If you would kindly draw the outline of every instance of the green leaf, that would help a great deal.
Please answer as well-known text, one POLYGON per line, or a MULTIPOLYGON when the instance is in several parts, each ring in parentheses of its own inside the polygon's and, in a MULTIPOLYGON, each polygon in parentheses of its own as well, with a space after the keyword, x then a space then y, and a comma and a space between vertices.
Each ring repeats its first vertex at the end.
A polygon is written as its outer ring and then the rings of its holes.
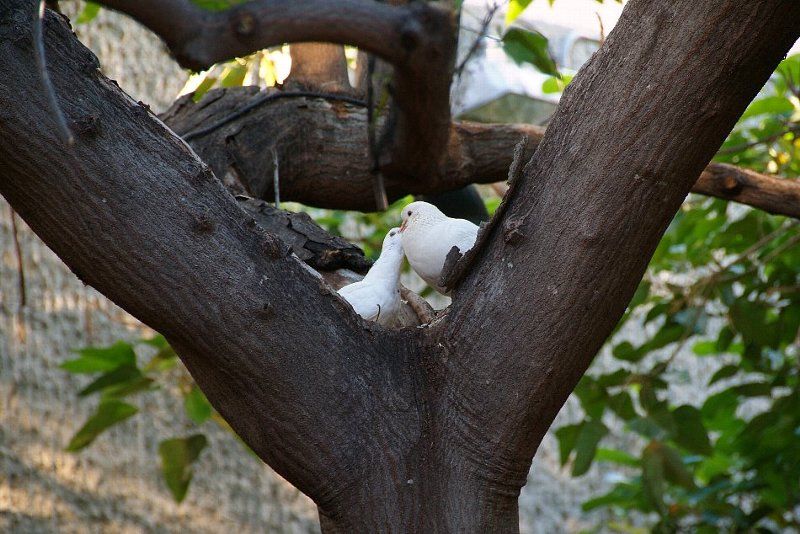
POLYGON ((533 0, 510 0, 507 10, 506 14, 505 23, 507 26, 512 24, 521 14, 528 6, 533 0))
POLYGON ((595 456, 595 460, 601 462, 609 462, 629 466, 638 466, 640 463, 639 459, 624 451, 604 448, 598 448, 595 456))
POLYGON ((100 5, 96 3, 92 2, 86 2, 83 8, 75 20, 76 24, 84 24, 89 22, 93 20, 98 14, 100 10, 100 5))
POLYGON ((629 393, 625 391, 621 392, 611 396, 608 404, 610 409, 619 417, 626 421, 636 417, 637 413, 634 407, 633 402, 629 393))
POLYGON ((775 95, 766 97, 756 100, 750 104, 742 116, 741 120, 747 119, 756 116, 766 114, 776 115, 777 114, 789 114, 794 111, 794 107, 791 101, 784 97, 775 95))
POLYGON ((687 469, 679 452, 666 444, 662 444, 661 454, 664 465, 664 474, 666 479, 672 483, 688 489, 694 489, 696 486, 693 478, 691 474, 687 469))
POLYGON ((193 474, 191 467, 194 462, 198 459, 201 452, 208 444, 207 438, 201 434, 196 434, 186 438, 176 438, 163 441, 159 444, 159 455, 161 459, 163 477, 175 501, 179 503, 185 499, 193 474))
POLYGON ((101 433, 110 427, 123 421, 134 415, 138 410, 135 406, 116 400, 108 400, 100 403, 97 410, 94 415, 89 418, 73 437, 69 443, 66 450, 71 452, 75 452, 80 450, 91 444, 101 433))
POLYGON ((76 351, 80 358, 67 361, 61 364, 60 367, 65 370, 72 373, 88 373, 105 372, 113 370, 121 366, 136 366, 136 357, 132 346, 127 342, 119 341, 109 347, 99 348, 86 348, 76 351))
MULTIPOLYGON (((544 81, 542 87, 542 92, 546 94, 562 93, 573 79, 574 75, 563 74, 560 76, 552 76, 544 81)), ((628 308, 634 308, 636 304, 632 302, 628 308)))
POLYGON ((735 375, 739 370, 739 366, 735 365, 725 365, 714 373, 709 382, 709 385, 713 384, 719 381, 730 377, 735 375))
POLYGON ((190 0, 192 3, 205 10, 212 11, 220 11, 228 9, 246 0, 190 0))
POLYGON ((163 335, 157 334, 150 338, 141 339, 139 342, 153 347, 160 350, 170 347, 163 335))
POLYGON ((663 447, 661 443, 653 440, 644 450, 642 456, 642 476, 643 492, 650 505, 662 516, 666 515, 667 510, 664 501, 665 477, 664 470, 663 447))
POLYGON ((608 432, 607 427, 601 422, 597 420, 592 420, 584 423, 577 438, 575 445, 575 459, 572 471, 572 476, 578 476, 582 475, 588 471, 596 454, 598 443, 608 432))
POLYGON ((626 361, 638 361, 643 356, 629 341, 623 341, 615 346, 612 351, 613 356, 618 359, 626 361))
POLYGON ((706 340, 704 341, 700 341, 694 344, 693 351, 696 355, 700 356, 713 355, 719 352, 718 348, 718 344, 716 340, 706 340))
POLYGON ((137 367, 128 365, 123 365, 102 375, 87 386, 78 393, 79 396, 86 396, 113 386, 130 383, 142 378, 142 374, 137 367))
MULTIPOLYGON (((616 505, 625 508, 631 508, 636 506, 636 501, 640 499, 641 492, 639 487, 632 484, 622 483, 616 485, 611 491, 599 497, 586 501, 582 506, 582 511, 587 512, 605 506, 616 505)), ((637 531, 628 529, 622 529, 614 528, 616 523, 610 522, 608 526, 611 527, 610 532, 627 532, 641 534, 637 531)), ((645 534, 650 531, 645 530, 642 534, 645 534)))
POLYGON ((516 28, 512 28, 507 31, 502 40, 504 49, 507 55, 513 59, 517 64, 529 63, 534 65, 537 69, 546 74, 557 76, 558 72, 555 64, 548 51, 548 41, 541 33, 516 28))
POLYGON ((673 418, 676 424, 676 434, 674 437, 674 441, 687 450, 698 454, 709 455, 713 452, 706 428, 702 420, 702 415, 698 409, 689 405, 683 405, 673 410, 673 418))
POLYGON ((212 413, 212 407, 200 389, 195 384, 184 399, 184 406, 188 417, 198 425, 203 423, 211 417, 212 413))
POLYGON ((560 461, 562 466, 566 464, 574 447, 581 429, 584 423, 578 423, 580 424, 567 425, 559 428, 554 432, 559 442, 560 461))

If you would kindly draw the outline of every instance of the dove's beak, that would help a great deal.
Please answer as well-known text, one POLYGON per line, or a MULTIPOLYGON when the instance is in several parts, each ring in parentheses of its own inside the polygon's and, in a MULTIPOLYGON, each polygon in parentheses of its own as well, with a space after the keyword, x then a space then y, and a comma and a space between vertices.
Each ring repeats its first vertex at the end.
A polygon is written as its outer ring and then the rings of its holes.
POLYGON ((407 219, 403 221, 400 227, 400 230, 398 231, 402 232, 404 231, 407 225, 408 219, 407 219))

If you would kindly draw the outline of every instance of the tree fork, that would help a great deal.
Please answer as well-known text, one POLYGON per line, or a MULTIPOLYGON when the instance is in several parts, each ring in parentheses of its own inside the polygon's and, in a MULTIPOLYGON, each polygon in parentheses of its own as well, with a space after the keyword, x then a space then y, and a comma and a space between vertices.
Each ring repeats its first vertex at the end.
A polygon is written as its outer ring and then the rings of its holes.
POLYGON ((622 313, 666 225, 734 123, 800 33, 800 4, 793 0, 741 2, 734 0, 631 0, 607 42, 571 83, 543 140, 455 294, 452 309, 425 329, 388 330, 362 321, 299 262, 277 238, 260 230, 183 141, 98 72, 96 59, 77 42, 62 18, 47 12, 45 38, 53 83, 67 118, 75 124, 76 144, 70 151, 59 143, 33 63, 30 29, 33 1, 0 0, 0 66, 17 75, 6 80, 0 99, 0 192, 43 240, 85 281, 168 338, 210 401, 255 452, 317 503, 331 532, 513 532, 518 529, 517 498, 535 450, 557 412, 622 313))

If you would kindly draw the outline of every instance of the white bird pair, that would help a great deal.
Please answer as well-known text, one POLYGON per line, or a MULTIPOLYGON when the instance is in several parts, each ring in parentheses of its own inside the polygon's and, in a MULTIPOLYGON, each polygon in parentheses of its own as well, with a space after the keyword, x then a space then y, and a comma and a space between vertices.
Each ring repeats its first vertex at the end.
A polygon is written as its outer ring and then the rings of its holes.
POLYGON ((402 226, 389 231, 384 240, 381 255, 362 281, 342 287, 338 293, 352 305, 355 311, 364 318, 384 325, 391 324, 400 308, 399 278, 403 255, 407 257, 410 265, 418 275, 437 291, 444 293, 444 289, 438 285, 447 255, 454 245, 463 254, 473 247, 477 238, 478 226, 466 220, 447 217, 438 208, 428 203, 419 201, 408 204, 402 211, 402 226))

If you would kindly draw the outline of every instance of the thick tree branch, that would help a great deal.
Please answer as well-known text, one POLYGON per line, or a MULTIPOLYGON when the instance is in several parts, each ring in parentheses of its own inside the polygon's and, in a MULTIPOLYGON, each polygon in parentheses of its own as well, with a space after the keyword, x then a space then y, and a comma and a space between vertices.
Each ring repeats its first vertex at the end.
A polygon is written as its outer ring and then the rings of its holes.
MULTIPOLYGON (((205 137, 191 140, 190 144, 218 175, 236 179, 247 193, 272 201, 271 172, 273 164, 271 147, 275 147, 281 162, 281 193, 283 199, 330 208, 368 210, 372 208, 373 196, 369 157, 366 151, 366 117, 362 108, 310 99, 282 100, 257 108, 224 128, 205 137)), ((531 140, 523 160, 529 160, 545 133, 544 127, 519 124, 484 124, 465 122, 453 122, 441 174, 424 181, 388 178, 387 191, 391 201, 409 194, 430 194, 456 189, 472 183, 492 183, 506 180, 515 144, 524 136, 531 140)), ((771 176, 720 163, 710 163, 692 188, 693 192, 739 202, 771 213, 800 218, 800 181, 771 176)), ((177 133, 185 133, 214 122, 247 104, 259 94, 252 87, 213 91, 196 103, 188 96, 179 100, 161 117, 177 133)))
POLYGON ((406 333, 367 325, 296 259, 279 239, 264 232, 239 206, 188 146, 99 72, 96 58, 78 43, 62 17, 47 11, 44 33, 52 80, 76 136, 75 146, 69 151, 57 141, 55 123, 36 71, 31 40, 32 1, 0 0, 0 71, 16 73, 0 94, 0 192, 20 215, 84 282, 91 284, 144 323, 165 334, 212 403, 255 452, 336 518, 340 518, 351 486, 393 472, 401 450, 407 449, 415 428, 414 387, 406 333))
MULTIPOLYGON (((603 46, 581 70, 563 96, 553 120, 508 204, 505 216, 495 224, 487 245, 457 293, 447 322, 438 327, 447 369, 440 397, 443 408, 439 418, 448 428, 446 440, 464 445, 444 451, 446 464, 474 470, 476 479, 495 484, 494 500, 513 506, 537 446, 558 411, 623 312, 663 232, 689 190, 746 107, 800 34, 800 3, 793 0, 741 2, 734 0, 632 0, 603 46), (496 335, 485 336, 488 317, 496 335), (469 338, 467 346, 452 341, 469 338), (504 239, 513 229, 516 239, 504 239)), ((464 503, 457 511, 466 514, 481 507, 464 503)))
POLYGON ((423 2, 395 6, 369 0, 254 0, 220 12, 203 11, 187 0, 102 0, 102 4, 131 16, 158 34, 183 66, 199 69, 221 61, 279 44, 314 41, 353 45, 377 55, 393 65, 395 73, 391 89, 394 105, 389 124, 387 141, 381 148, 380 164, 385 175, 424 181, 441 173, 443 148, 447 145, 450 121, 449 94, 456 47, 456 26, 454 13, 445 7, 423 2))
POLYGON ((323 92, 351 92, 352 88, 349 82, 347 62, 343 47, 339 45, 333 45, 325 43, 298 43, 290 46, 290 53, 292 62, 291 71, 288 78, 284 83, 285 87, 291 90, 297 87, 301 89, 311 89, 323 92))

